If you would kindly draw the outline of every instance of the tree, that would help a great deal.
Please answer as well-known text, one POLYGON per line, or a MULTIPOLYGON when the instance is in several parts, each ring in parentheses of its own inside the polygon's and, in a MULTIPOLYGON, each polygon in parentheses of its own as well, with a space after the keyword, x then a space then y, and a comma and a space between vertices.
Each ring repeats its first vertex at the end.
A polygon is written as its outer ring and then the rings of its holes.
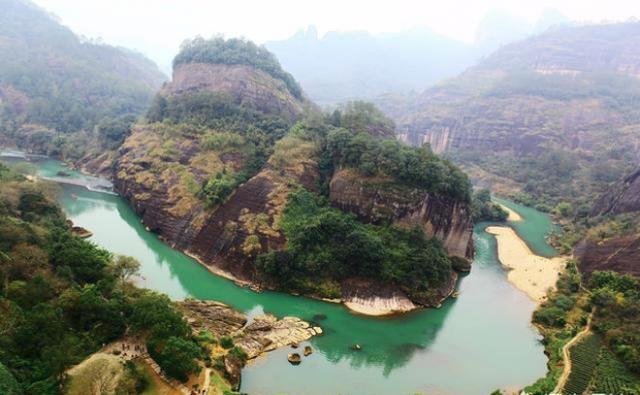
POLYGON ((124 289, 125 285, 129 278, 137 274, 141 266, 140 262, 134 258, 129 256, 119 255, 111 262, 110 266, 112 271, 114 275, 120 279, 122 288, 124 289))
POLYGON ((0 393, 7 395, 18 395, 23 393, 19 386, 16 380, 5 366, 0 362, 0 393))
POLYGON ((200 371, 200 367, 197 360, 202 357, 202 352, 199 346, 192 341, 177 337, 171 336, 167 341, 156 360, 159 364, 169 376, 185 381, 190 373, 196 373, 200 371))
POLYGON ((565 218, 569 217, 572 211, 572 207, 570 203, 566 202, 560 202, 556 207, 556 212, 565 218))
POLYGON ((74 278, 74 280, 82 284, 90 282, 96 282, 104 277, 104 270, 110 260, 110 253, 99 248, 86 240, 80 239, 66 232, 56 236, 58 237, 53 244, 50 256, 52 262, 56 268, 68 268, 74 278))
POLYGON ((48 256, 45 251, 38 247, 37 246, 24 243, 19 243, 11 252, 11 259, 7 265, 7 275, 11 280, 24 279, 30 279, 36 275, 45 272, 48 267, 48 256))

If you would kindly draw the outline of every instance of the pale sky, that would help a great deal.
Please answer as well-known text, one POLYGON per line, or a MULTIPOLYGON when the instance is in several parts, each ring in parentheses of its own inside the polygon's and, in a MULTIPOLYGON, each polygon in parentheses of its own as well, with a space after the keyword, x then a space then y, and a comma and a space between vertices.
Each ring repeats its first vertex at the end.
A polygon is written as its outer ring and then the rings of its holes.
POLYGON ((61 21, 75 32, 93 38, 102 38, 106 43, 138 50, 164 66, 174 56, 183 40, 198 35, 206 37, 222 32, 226 37, 241 36, 262 44, 266 41, 287 38, 300 29, 313 24, 321 34, 328 31, 364 30, 374 33, 393 32, 420 26, 426 26, 441 34, 472 43, 477 25, 489 11, 500 10, 522 17, 533 23, 545 8, 555 8, 572 20, 584 22, 618 21, 640 16, 640 0, 458 0, 390 0, 386 1, 364 0, 179 0, 33 0, 38 4, 60 17, 61 21))

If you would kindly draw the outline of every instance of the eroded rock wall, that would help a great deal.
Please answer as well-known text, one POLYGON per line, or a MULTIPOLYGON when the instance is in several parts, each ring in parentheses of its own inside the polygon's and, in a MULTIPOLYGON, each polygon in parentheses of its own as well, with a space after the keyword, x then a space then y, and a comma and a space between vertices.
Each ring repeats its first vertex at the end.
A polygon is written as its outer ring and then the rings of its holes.
POLYGON ((394 184, 385 179, 365 177, 350 169, 341 169, 334 174, 330 184, 330 198, 333 205, 343 210, 354 213, 363 221, 376 224, 386 222, 391 222, 409 225, 418 224, 429 237, 435 237, 441 240, 450 255, 471 260, 473 256, 473 240, 472 236, 473 226, 469 205, 465 202, 445 197, 433 195, 421 190, 394 184))
POLYGON ((174 71, 172 82, 163 87, 161 94, 168 96, 177 96, 205 92, 222 92, 233 96, 239 104, 254 108, 266 114, 276 114, 293 119, 302 113, 303 105, 301 101, 293 96, 288 90, 285 83, 258 69, 245 65, 207 64, 201 63, 179 64, 174 71))

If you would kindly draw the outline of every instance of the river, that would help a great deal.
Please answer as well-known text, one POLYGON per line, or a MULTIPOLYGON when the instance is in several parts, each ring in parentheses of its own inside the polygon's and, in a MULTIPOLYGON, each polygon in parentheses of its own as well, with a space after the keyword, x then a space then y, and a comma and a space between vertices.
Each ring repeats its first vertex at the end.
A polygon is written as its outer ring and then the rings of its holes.
MULTIPOLYGON (((60 203, 71 220, 93 232, 92 241, 110 251, 135 257, 142 263, 140 285, 168 294, 173 300, 189 297, 222 301, 251 316, 265 312, 279 316, 292 315, 318 323, 326 333, 309 341, 315 352, 296 367, 286 361, 287 349, 278 350, 251 362, 243 371, 241 390, 254 395, 297 394, 316 395, 339 394, 487 394, 498 388, 516 390, 545 375, 547 361, 538 334, 529 322, 536 305, 507 281, 505 272, 497 260, 495 238, 484 231, 487 224, 478 224, 475 228, 476 256, 470 273, 458 281, 459 298, 446 301, 440 309, 427 309, 392 318, 370 318, 349 313, 343 306, 275 292, 255 293, 214 275, 190 258, 160 242, 154 234, 147 232, 127 203, 118 196, 89 190, 75 185, 61 185, 60 203), (352 351, 351 346, 356 343, 362 346, 362 351, 352 351)), ((536 254, 551 256, 555 252, 543 239, 552 228, 551 220, 544 213, 506 201, 500 201, 522 214, 523 222, 511 224, 536 254)), ((38 162, 39 175, 53 177, 61 170, 70 172, 73 179, 86 179, 90 184, 94 179, 70 171, 54 160, 38 162)))

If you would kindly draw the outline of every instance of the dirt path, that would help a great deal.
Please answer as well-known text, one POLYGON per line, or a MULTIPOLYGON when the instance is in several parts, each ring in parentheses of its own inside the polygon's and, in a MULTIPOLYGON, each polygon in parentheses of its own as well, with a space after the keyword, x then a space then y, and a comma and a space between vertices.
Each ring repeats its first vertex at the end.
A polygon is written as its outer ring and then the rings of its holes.
POLYGON ((557 394, 561 394, 566 381, 569 376, 571 372, 571 359, 569 353, 570 348, 590 332, 592 312, 588 318, 587 324, 584 329, 580 332, 563 347, 562 351, 563 353, 564 369, 553 392, 553 393, 557 394))

